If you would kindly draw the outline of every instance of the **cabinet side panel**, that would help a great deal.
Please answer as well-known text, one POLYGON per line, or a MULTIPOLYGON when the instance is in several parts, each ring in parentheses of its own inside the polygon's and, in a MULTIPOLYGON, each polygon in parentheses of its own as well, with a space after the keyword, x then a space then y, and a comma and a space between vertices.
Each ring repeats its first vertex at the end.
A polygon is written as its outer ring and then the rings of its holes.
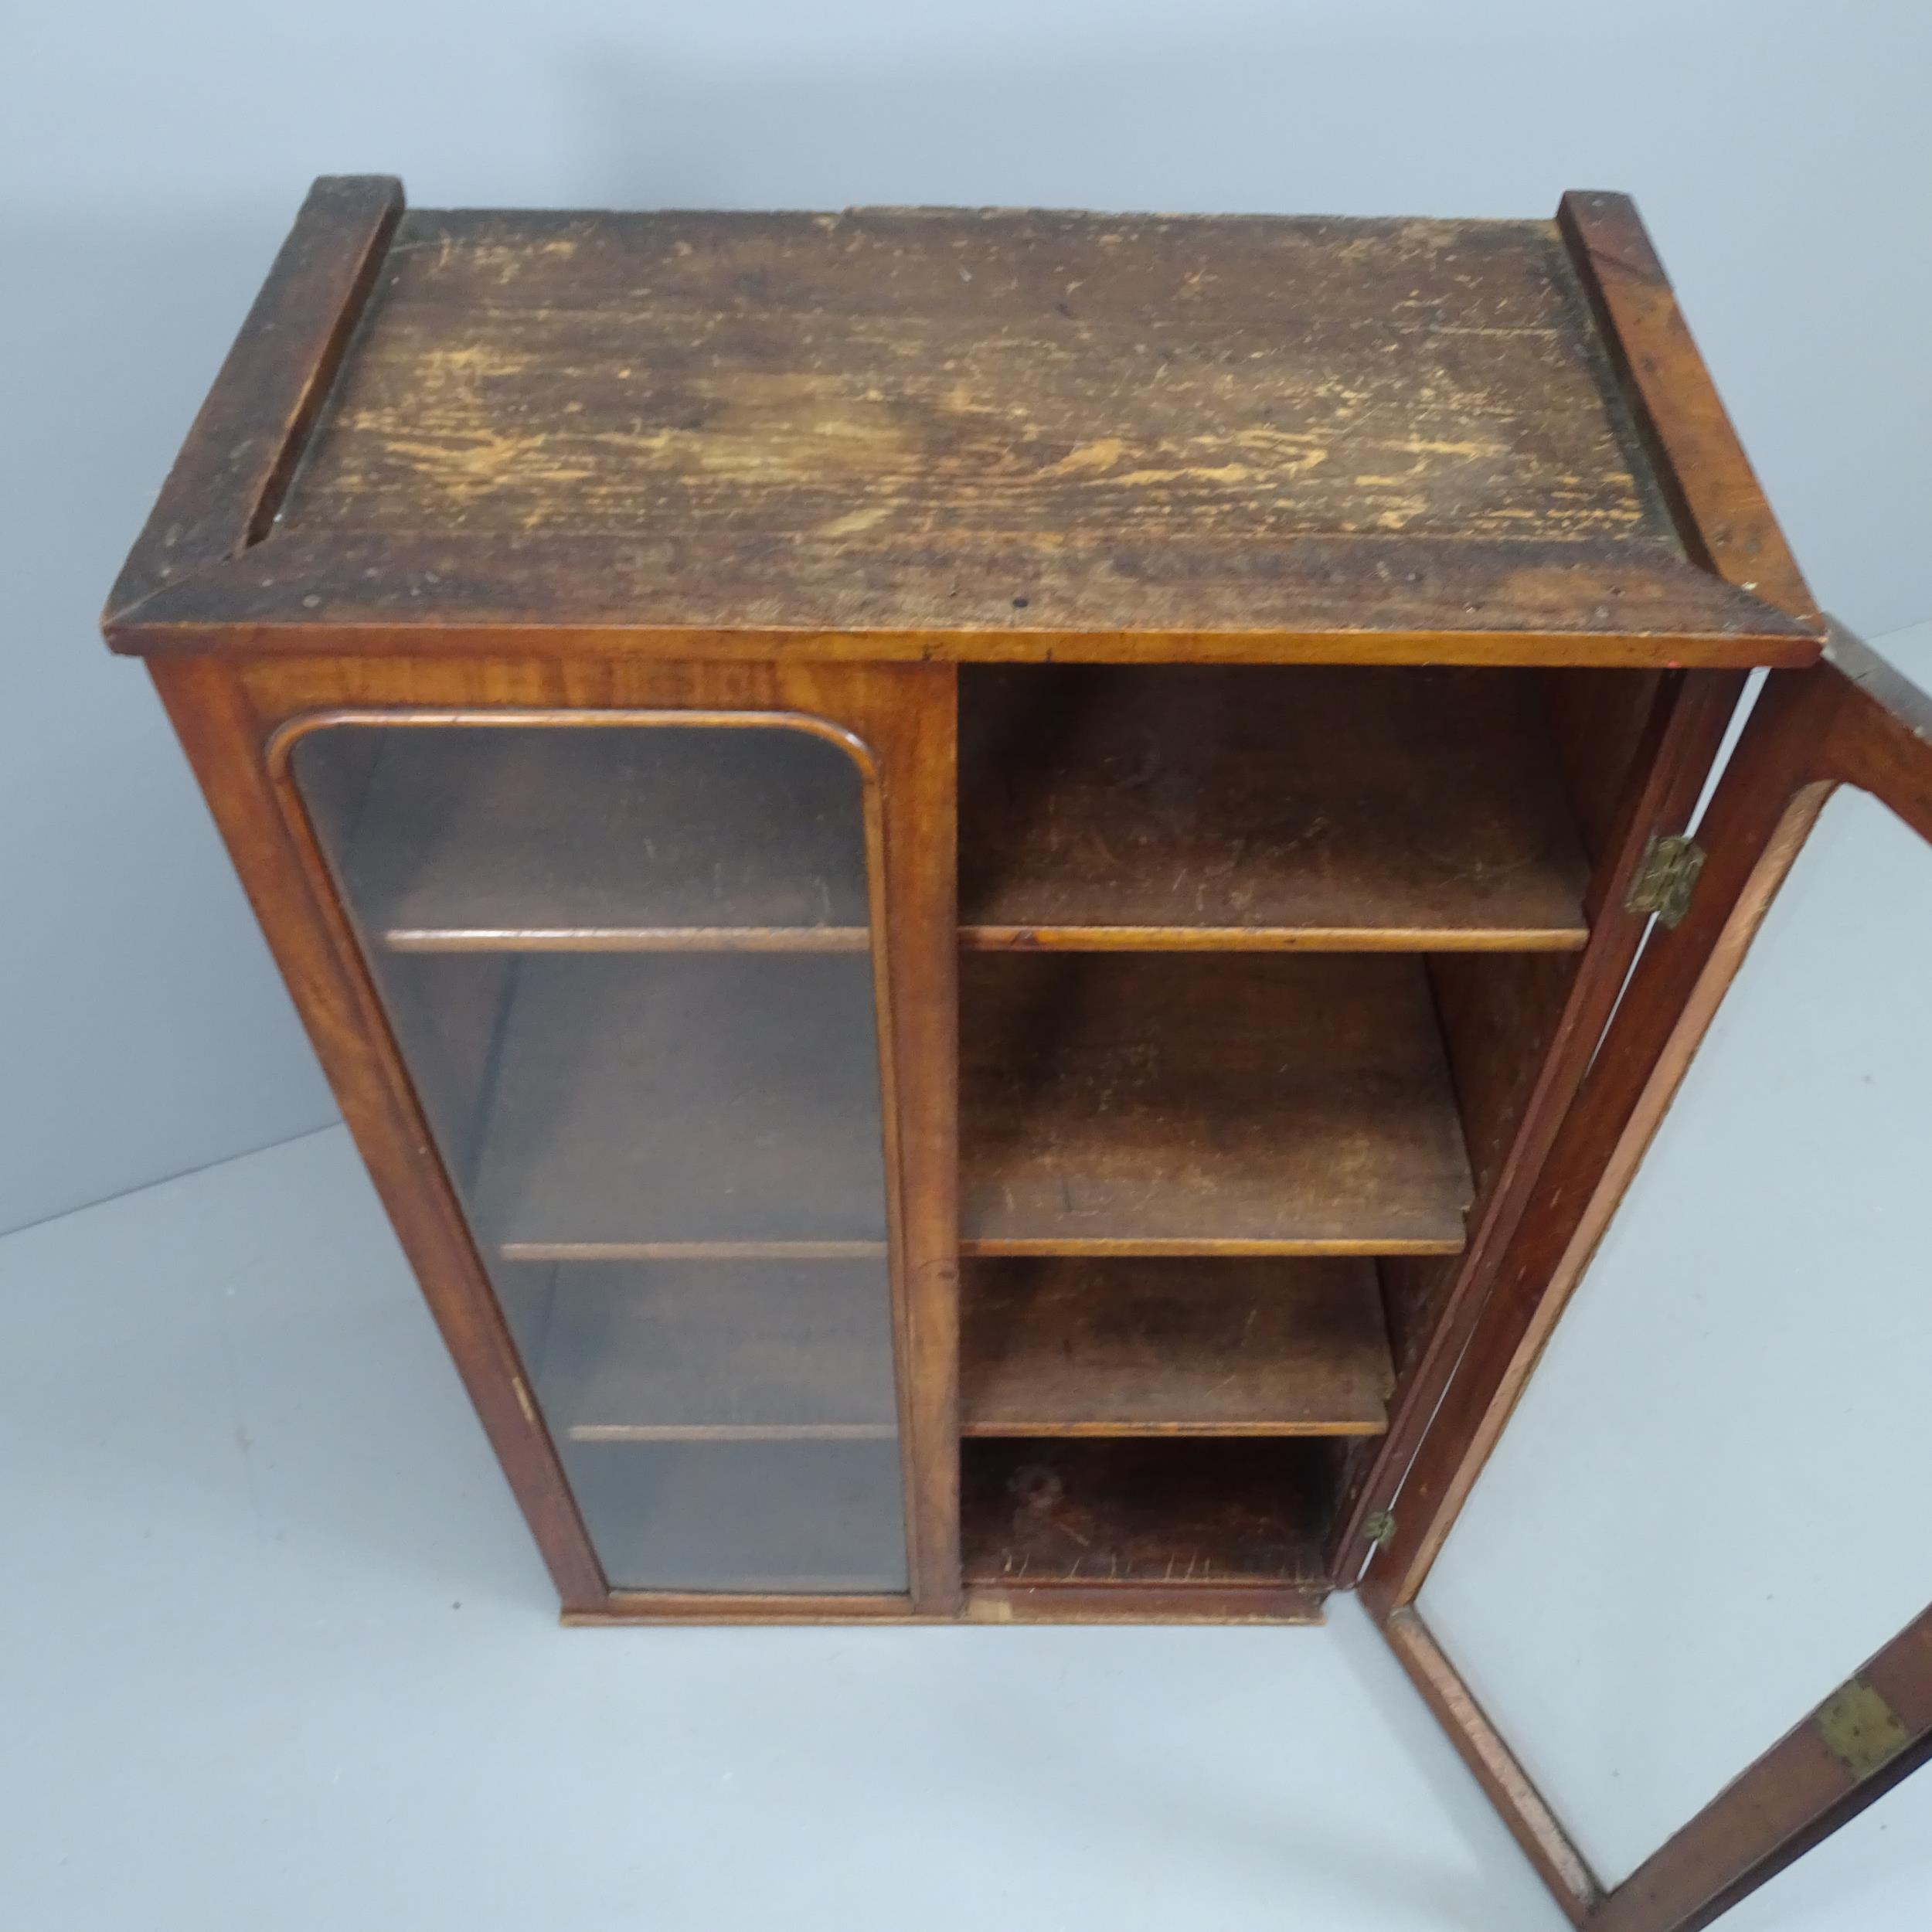
POLYGON ((282 815, 264 764, 265 743, 277 719, 259 715, 240 677, 226 665, 196 658, 153 665, 155 680, 358 1147, 567 1610, 589 1611, 605 1601, 606 1586, 546 1434, 538 1423, 522 1379, 515 1348, 485 1277, 403 1071, 396 1060, 376 994, 359 965, 339 907, 311 889, 311 876, 282 815))

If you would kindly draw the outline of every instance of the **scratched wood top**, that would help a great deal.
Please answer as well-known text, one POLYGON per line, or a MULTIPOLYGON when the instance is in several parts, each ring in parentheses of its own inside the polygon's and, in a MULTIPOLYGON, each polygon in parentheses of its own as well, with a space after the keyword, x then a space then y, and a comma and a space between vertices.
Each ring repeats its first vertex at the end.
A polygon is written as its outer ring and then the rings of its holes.
POLYGON ((402 216, 362 321, 269 536, 226 591, 230 621, 274 616, 297 569, 314 577, 316 620, 478 622, 548 584, 567 616, 666 627, 947 632, 1245 632, 1286 628, 1748 632, 1781 621, 1755 600, 1689 566, 1554 223, 872 209, 837 215, 412 212, 402 216))

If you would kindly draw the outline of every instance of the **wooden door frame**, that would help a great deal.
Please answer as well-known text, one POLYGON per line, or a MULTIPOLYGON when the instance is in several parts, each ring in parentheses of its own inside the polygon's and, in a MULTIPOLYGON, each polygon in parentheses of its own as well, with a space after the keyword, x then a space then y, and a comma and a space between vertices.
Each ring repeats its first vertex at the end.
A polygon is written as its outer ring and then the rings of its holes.
POLYGON ((566 1621, 850 1621, 951 1616, 959 1605, 956 1365, 957 1286, 954 848, 954 672, 951 666, 663 663, 640 659, 335 657, 319 637, 315 658, 182 656, 149 666, 357 1145, 556 1585, 566 1621), (910 1589, 905 1594, 814 1597, 617 1590, 600 1566, 352 928, 284 767, 287 748, 305 725, 341 716, 462 719, 547 713, 588 719, 606 713, 779 713, 835 727, 862 747, 875 913, 894 1318, 905 1474, 910 1589))
POLYGON ((1708 857, 1682 923, 1652 929, 1592 1066, 1539 1173, 1536 1206, 1511 1233, 1491 1291, 1398 1497, 1394 1531, 1372 1556, 1361 1592, 1397 1655, 1572 1921, 1594 1932, 1694 1932, 1727 1910, 1932 1757, 1932 1608, 1923 1614, 1615 1888, 1603 1886, 1427 1628, 1416 1599, 1611 1221, 1750 945, 1827 800, 1842 784, 1863 790, 1932 842, 1932 701, 1849 634, 1834 627, 1824 662, 1815 670, 1773 674, 1697 834, 1708 857), (1842 1749, 1846 1710, 1867 1716, 1866 1744, 1842 1749))

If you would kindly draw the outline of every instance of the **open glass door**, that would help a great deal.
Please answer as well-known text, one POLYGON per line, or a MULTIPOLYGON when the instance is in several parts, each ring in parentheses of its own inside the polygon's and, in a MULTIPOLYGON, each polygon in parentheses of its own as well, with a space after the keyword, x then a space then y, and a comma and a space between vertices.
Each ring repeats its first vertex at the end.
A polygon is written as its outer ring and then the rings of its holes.
POLYGON ((1681 923, 1654 932, 1403 1492, 1362 1588, 1404 1663, 1574 1921, 1605 1932, 1670 1932, 1708 1924, 1932 1756, 1932 1523, 1923 1498, 1932 1424, 1932 702, 1842 632, 1818 671, 1774 675, 1697 836, 1708 858, 1681 923))

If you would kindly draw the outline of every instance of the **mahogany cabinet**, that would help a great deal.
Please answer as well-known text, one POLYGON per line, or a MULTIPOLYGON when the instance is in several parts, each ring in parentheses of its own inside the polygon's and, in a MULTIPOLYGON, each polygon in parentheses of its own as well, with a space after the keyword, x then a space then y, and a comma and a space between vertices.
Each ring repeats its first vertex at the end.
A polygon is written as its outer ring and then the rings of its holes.
POLYGON ((1223 219, 913 209, 783 216, 407 211, 393 182, 325 179, 306 202, 108 604, 110 642, 147 659, 342 1104, 573 1620, 1306 1620, 1355 1584, 1573 1915, 1608 1927, 1696 1924, 1922 1758, 1932 1717, 1932 1627, 1922 1621, 1863 1673, 1884 1748, 1845 1752, 1804 1726, 1626 1884, 1600 1886, 1420 1620, 1420 1588, 1804 831, 1833 784, 1858 786, 1932 838, 1932 708, 1815 611, 1625 199, 1571 195, 1553 222, 1223 219), (1695 838, 1686 832, 1748 671, 1770 683, 1695 838))

